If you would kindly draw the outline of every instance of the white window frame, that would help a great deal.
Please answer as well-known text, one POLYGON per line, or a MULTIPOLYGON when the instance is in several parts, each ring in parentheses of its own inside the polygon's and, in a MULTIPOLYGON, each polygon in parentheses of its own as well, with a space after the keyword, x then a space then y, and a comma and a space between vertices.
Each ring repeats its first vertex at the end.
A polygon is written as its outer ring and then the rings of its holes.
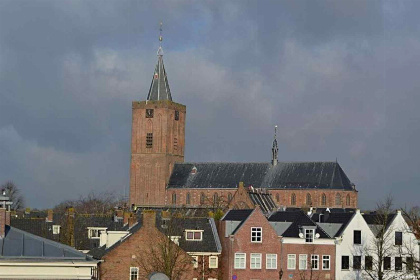
POLYGON ((307 254, 299 254, 299 270, 307 270, 307 263, 308 265, 307 258, 307 254), (306 261, 305 262, 304 266, 302 265, 302 261, 306 261))
POLYGON ((203 239, 203 230, 185 230, 185 240, 190 241, 202 241, 203 239), (195 239, 195 233, 196 233, 199 232, 200 234, 200 239, 195 239), (192 233, 191 232, 193 233, 193 237, 192 239, 188 238, 188 233, 192 233))
POLYGON ((100 239, 100 235, 101 231, 106 231, 107 228, 97 227, 90 227, 86 228, 88 229, 88 238, 91 239, 100 239), (91 233, 96 232, 97 232, 97 236, 96 236, 91 233))
POLYGON ((295 270, 296 268, 296 254, 288 254, 287 257, 287 269, 290 270, 295 270))
POLYGON ((193 268, 198 268, 198 256, 192 256, 193 260, 193 268))
POLYGON ((234 264, 234 269, 246 269, 246 253, 235 253, 234 264), (243 265, 241 265, 242 263, 242 259, 243 261, 243 265))
POLYGON ((304 229, 304 234, 305 242, 308 243, 312 243, 314 242, 315 234, 315 230, 313 229, 304 229), (310 241, 307 240, 309 239, 310 241), (309 236, 308 234, 309 232, 309 236))
POLYGON ((277 269, 277 254, 266 254, 266 269, 277 269))
POLYGON ((262 227, 251 227, 251 243, 262 243, 262 227))
POLYGON ((319 255, 311 255, 311 269, 314 270, 319 270, 319 255), (315 267, 313 267, 312 262, 315 261, 316 261, 317 266, 315 267))
POLYGON ((132 273, 135 272, 136 274, 135 276, 137 277, 134 279, 138 280, 139 278, 139 267, 130 267, 130 273, 129 280, 132 280, 132 273))
POLYGON ((330 270, 331 264, 331 259, 330 255, 323 255, 322 258, 322 270, 330 270), (328 268, 324 268, 324 260, 328 260, 328 268))
POLYGON ((260 253, 251 253, 250 256, 250 269, 261 269, 262 267, 262 254, 260 253))
POLYGON ((61 226, 59 225, 53 225, 52 228, 53 234, 56 235, 60 234, 60 232, 61 226))
POLYGON ((218 257, 216 256, 210 256, 209 259, 209 268, 218 268, 218 257), (212 259, 215 263, 213 266, 212 263, 212 259))

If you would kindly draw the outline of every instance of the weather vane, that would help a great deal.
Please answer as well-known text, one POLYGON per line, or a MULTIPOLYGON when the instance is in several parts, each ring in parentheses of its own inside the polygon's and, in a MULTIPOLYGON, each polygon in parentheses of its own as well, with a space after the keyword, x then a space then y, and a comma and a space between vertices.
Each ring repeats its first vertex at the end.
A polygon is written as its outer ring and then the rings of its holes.
POLYGON ((162 41, 163 41, 162 32, 162 27, 163 23, 161 21, 160 24, 160 30, 159 28, 160 32, 159 38, 160 46, 162 41))

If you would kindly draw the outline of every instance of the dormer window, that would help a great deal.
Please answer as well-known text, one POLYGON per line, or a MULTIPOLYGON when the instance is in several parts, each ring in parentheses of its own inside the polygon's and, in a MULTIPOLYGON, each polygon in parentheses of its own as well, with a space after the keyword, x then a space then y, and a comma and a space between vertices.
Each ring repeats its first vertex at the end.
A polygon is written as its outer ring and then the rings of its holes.
POLYGON ((105 231, 107 229, 105 228, 88 228, 88 238, 91 239, 100 239, 100 237, 101 231, 105 231))
POLYGON ((61 226, 59 225, 53 225, 52 228, 53 234, 56 235, 60 234, 60 230, 61 226))
POLYGON ((310 243, 312 243, 314 239, 315 231, 314 229, 306 229, 304 230, 305 236, 305 242, 310 243))
POLYGON ((185 239, 188 241, 202 241, 202 237, 203 231, 201 230, 186 230, 185 235, 185 239))
POLYGON ((251 242, 254 243, 261 243, 262 241, 262 228, 260 227, 252 227, 251 230, 251 242))

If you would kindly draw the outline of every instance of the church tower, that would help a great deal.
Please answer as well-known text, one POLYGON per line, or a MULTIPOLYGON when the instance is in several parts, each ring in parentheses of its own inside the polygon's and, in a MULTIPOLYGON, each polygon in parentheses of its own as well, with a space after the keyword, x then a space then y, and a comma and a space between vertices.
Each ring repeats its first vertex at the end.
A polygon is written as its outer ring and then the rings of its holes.
MULTIPOLYGON (((153 75, 151 84, 146 101, 132 101, 132 127, 131 150, 130 183, 130 205, 143 206, 161 206, 165 205, 165 190, 175 162, 184 162, 185 132, 185 128, 186 106, 173 102, 163 61, 163 51, 161 45, 157 52, 158 60, 153 75)), ((162 42, 162 35, 158 39, 162 42)))

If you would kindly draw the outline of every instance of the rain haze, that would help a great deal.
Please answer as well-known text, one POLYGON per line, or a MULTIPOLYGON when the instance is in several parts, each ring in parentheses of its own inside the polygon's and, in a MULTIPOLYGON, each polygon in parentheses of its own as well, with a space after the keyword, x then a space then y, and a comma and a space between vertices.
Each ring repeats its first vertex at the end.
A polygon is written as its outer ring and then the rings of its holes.
POLYGON ((278 124, 279 161, 338 161, 359 192, 359 207, 370 208, 380 199, 391 193, 398 207, 418 205, 420 174, 420 111, 420 51, 420 1, 102 1, 4 1, 0 2, 0 184, 11 179, 21 190, 29 207, 46 208, 91 192, 113 191, 118 195, 128 195, 129 180, 131 121, 131 101, 146 99, 157 58, 159 22, 163 20, 163 39, 164 59, 173 101, 187 105, 185 160, 190 161, 270 162, 274 127, 278 124))

